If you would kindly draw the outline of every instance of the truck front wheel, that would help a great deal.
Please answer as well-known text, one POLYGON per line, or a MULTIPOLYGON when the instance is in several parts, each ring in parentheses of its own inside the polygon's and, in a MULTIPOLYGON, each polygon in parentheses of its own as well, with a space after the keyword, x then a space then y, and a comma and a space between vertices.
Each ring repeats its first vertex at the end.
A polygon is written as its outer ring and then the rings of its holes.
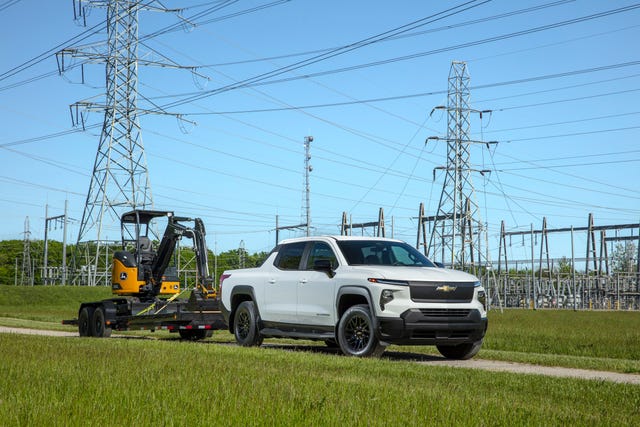
POLYGON ((341 350, 345 355, 361 357, 378 357, 382 355, 386 347, 381 344, 375 334, 373 318, 367 305, 355 305, 346 310, 340 319, 338 326, 337 338, 341 350))
POLYGON ((258 317, 254 302, 252 301, 243 301, 238 307, 234 316, 233 329, 235 338, 238 344, 245 347, 254 346, 260 346, 263 340, 258 331, 258 317))
POLYGON ((471 358, 475 356, 479 351, 482 345, 483 341, 482 339, 475 342, 456 345, 438 345, 436 346, 438 350, 444 357, 449 359, 466 360, 471 358))

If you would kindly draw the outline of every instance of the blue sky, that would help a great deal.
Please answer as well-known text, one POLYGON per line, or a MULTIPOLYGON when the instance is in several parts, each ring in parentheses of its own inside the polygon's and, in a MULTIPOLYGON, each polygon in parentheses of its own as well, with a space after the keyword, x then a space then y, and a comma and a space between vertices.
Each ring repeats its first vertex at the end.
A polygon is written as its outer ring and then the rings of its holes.
MULTIPOLYGON (((636 223, 640 220, 640 145, 640 109, 637 102, 640 85, 640 11, 632 1, 509 1, 469 2, 470 9, 412 30, 403 37, 372 44, 268 79, 261 84, 206 96, 209 91, 313 57, 320 50, 347 45, 435 14, 464 2, 293 0, 234 17, 216 20, 270 1, 234 1, 217 12, 194 20, 197 26, 149 38, 138 53, 150 60, 170 59, 184 66, 197 66, 197 76, 186 70, 140 66, 139 75, 140 109, 179 101, 170 111, 184 115, 184 123, 171 116, 141 115, 140 120, 155 207, 205 219, 209 246, 221 251, 237 248, 242 241, 249 252, 270 250, 274 244, 276 214, 281 225, 303 223, 304 137, 312 134, 311 212, 314 234, 338 234, 343 211, 357 223, 376 220, 380 206, 384 209, 387 232, 415 244, 419 204, 424 202, 428 215, 436 212, 444 176, 436 167, 446 164, 446 142, 425 141, 426 137, 446 135, 446 115, 432 108, 446 104, 447 79, 452 61, 466 61, 470 79, 472 107, 493 113, 472 117, 471 132, 474 139, 500 142, 488 148, 479 145, 471 150, 473 168, 493 171, 473 178, 482 220, 489 225, 489 246, 496 252, 501 220, 510 231, 540 228, 544 216, 550 228, 586 225, 588 214, 593 212, 596 225, 636 223), (586 17, 622 8, 627 10, 598 17, 586 17), (201 99, 186 103, 187 94, 201 94, 201 99)), ((98 129, 52 137, 72 129, 69 105, 81 100, 103 100, 104 65, 91 64, 84 66, 85 84, 81 84, 79 67, 59 76, 53 53, 27 68, 10 71, 52 49, 79 45, 63 43, 86 30, 73 21, 72 1, 0 1, 0 114, 0 210, 0 239, 22 239, 25 219, 29 216, 31 239, 44 238, 45 204, 50 216, 61 215, 67 198, 72 222, 67 241, 76 241, 98 143, 98 129)), ((145 11, 138 16, 141 36, 181 21, 176 14, 145 11)), ((166 7, 186 7, 181 16, 188 18, 224 2, 166 0, 166 7)), ((528 238, 511 241, 511 259, 528 258, 528 238)), ((94 7, 87 18, 87 28, 105 21, 105 10, 94 7)), ((565 239, 552 245, 553 256, 570 255, 565 239)), ((104 237, 117 240, 120 231, 114 224, 105 228, 104 237)), ((80 43, 99 45, 107 36, 102 32, 80 43)), ((100 112, 91 112, 87 124, 100 124, 103 118, 100 112)), ((582 255, 585 236, 578 236, 576 246, 582 255)), ((302 235, 302 231, 281 232, 281 238, 302 235)), ((62 240, 61 229, 51 231, 51 238, 62 240)))

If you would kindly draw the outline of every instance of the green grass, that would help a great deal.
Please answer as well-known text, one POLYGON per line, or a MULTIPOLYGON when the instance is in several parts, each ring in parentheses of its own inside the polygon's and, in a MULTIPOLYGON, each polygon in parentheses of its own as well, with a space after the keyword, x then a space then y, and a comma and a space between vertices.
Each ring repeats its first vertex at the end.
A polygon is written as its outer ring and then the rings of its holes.
POLYGON ((32 286, 34 287, 0 285, 0 317, 4 317, 54 323, 60 323, 62 319, 73 318, 77 316, 80 303, 95 300, 101 300, 111 297, 111 289, 107 287, 46 286, 32 286))
POLYGON ((0 418, 5 426, 34 425, 60 426, 95 425, 131 426, 139 425, 417 425, 638 425, 640 421, 640 386, 629 385, 427 366, 387 360, 358 359, 309 352, 182 342, 170 340, 63 338, 1 334, 0 342, 0 418))
MULTIPOLYGON (((502 373, 408 363, 405 359, 419 359, 425 354, 437 354, 433 347, 391 347, 382 360, 354 359, 319 350, 323 346, 308 341, 266 340, 280 347, 243 348, 233 345, 233 336, 222 330, 203 343, 182 342, 166 331, 137 333, 148 339, 133 336, 117 339, 69 338, 0 334, 0 424, 4 426, 38 425, 57 426, 104 425, 368 425, 640 425, 640 386, 597 381, 502 373)), ((479 357, 541 364, 640 373, 640 313, 508 310, 490 312, 490 329, 479 357)), ((58 325, 62 319, 76 317, 79 302, 109 298, 109 288, 65 287, 22 287, 0 286, 0 325, 26 327, 76 329, 58 325)))
MULTIPOLYGON (((615 311, 528 310, 514 309, 501 312, 493 309, 489 314, 489 328, 483 348, 478 357, 489 359, 548 365, 612 371, 628 373, 640 373, 640 312, 615 311)), ((111 296, 109 287, 28 287, 0 286, 0 325, 74 331, 75 327, 60 325, 61 320, 76 317, 80 302, 103 299, 111 296)), ((419 358, 423 354, 438 354, 434 347, 406 347, 390 346, 388 353, 409 353, 409 357, 419 358)), ((154 332, 127 332, 126 335, 139 335, 158 338, 175 337, 164 331, 154 332)), ((319 347, 318 343, 284 340, 266 340, 271 342, 319 347)), ((216 334, 213 340, 221 342, 233 342, 233 337, 225 332, 216 334)))

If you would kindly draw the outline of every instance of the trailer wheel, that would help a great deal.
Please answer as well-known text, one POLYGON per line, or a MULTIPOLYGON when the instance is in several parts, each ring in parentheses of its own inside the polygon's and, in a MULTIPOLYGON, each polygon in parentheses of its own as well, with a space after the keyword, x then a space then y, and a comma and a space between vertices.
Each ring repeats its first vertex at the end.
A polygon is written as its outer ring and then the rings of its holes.
POLYGON ((105 318, 104 309, 101 307, 97 307, 94 312, 92 317, 93 319, 91 325, 93 329, 92 336, 97 337, 110 337, 112 329, 106 326, 105 322, 105 318))
POLYGON ((245 347, 252 346, 261 346, 263 339, 258 330, 258 316, 253 301, 244 301, 239 305, 234 317, 233 328, 235 338, 238 344, 245 347))
POLYGON ((83 307, 79 313, 78 322, 79 337, 86 337, 92 335, 91 326, 93 311, 93 307, 83 307))

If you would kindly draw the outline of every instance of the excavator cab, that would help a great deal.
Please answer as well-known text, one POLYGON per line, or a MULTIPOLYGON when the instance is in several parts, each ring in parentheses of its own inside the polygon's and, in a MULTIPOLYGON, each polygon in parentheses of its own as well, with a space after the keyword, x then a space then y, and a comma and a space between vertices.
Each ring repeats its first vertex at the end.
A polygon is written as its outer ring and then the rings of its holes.
POLYGON ((172 225, 174 218, 173 212, 166 211, 135 210, 124 214, 121 218, 122 242, 122 250, 114 253, 112 269, 112 293, 121 296, 139 296, 174 295, 180 293, 180 285, 175 266, 168 266, 169 259, 161 261, 158 257, 161 249, 164 256, 169 258, 174 251, 177 240, 162 241, 159 245, 174 245, 171 248, 153 248, 153 241, 159 240, 154 233, 154 222, 166 219, 167 223, 167 231, 173 229, 172 225))

